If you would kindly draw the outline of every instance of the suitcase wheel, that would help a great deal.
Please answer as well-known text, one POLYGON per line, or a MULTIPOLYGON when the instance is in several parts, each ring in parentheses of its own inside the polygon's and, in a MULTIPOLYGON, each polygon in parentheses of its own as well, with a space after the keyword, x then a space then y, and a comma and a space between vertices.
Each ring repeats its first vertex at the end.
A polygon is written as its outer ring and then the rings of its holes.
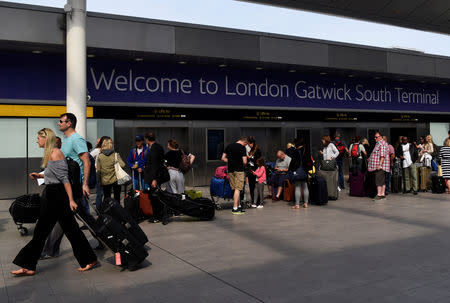
POLYGON ((19 227, 21 228, 18 228, 19 233, 23 236, 27 235, 28 233, 28 229, 24 227, 19 227))

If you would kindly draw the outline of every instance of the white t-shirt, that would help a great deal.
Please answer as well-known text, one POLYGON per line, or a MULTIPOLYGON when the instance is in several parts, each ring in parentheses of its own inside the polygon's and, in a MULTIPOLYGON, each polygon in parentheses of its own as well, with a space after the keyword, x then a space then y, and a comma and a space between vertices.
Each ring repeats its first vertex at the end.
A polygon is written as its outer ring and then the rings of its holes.
POLYGON ((410 143, 404 145, 402 145, 403 155, 404 158, 403 163, 403 167, 406 168, 410 166, 411 166, 412 162, 411 156, 409 151, 410 147, 410 143))

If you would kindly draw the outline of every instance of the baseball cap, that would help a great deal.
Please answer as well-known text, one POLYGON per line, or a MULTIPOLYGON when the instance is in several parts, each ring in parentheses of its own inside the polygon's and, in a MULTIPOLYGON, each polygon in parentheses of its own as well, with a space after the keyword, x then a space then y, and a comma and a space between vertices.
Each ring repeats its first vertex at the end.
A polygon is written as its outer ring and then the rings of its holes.
POLYGON ((144 140, 144 136, 142 135, 137 135, 135 139, 135 141, 143 141, 144 140))

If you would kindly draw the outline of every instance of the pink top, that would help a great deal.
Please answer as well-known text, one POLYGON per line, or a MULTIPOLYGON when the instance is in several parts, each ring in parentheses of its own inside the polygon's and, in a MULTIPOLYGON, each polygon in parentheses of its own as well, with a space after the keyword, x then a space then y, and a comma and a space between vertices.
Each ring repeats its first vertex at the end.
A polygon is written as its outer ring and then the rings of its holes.
POLYGON ((258 167, 256 171, 252 173, 257 176, 258 182, 258 183, 262 183, 266 181, 266 171, 264 166, 260 166, 262 167, 258 167))

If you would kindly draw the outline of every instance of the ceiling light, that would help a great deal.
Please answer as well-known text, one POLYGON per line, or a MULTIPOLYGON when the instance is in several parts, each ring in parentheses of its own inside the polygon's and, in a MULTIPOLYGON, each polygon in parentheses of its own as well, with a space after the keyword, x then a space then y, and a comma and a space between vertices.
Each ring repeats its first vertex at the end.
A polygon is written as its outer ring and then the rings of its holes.
POLYGON ((219 67, 222 68, 227 67, 227 65, 225 64, 220 64, 219 67))
POLYGON ((350 78, 353 78, 354 76, 355 75, 351 74, 347 76, 350 78))
POLYGON ((134 60, 137 62, 139 62, 143 61, 143 58, 135 58, 134 60))
POLYGON ((92 58, 96 56, 93 54, 88 54, 87 56, 88 58, 92 58))
POLYGON ((328 73, 324 72, 320 72, 320 75, 326 75, 328 73))
POLYGON ((187 62, 185 61, 179 61, 178 63, 182 65, 187 64, 187 62))
POLYGON ((35 54, 40 54, 43 52, 40 50, 33 50, 32 53, 35 54))
POLYGON ((262 70, 264 68, 260 67, 256 67, 256 70, 262 70))
POLYGON ((293 73, 297 71, 294 69, 289 70, 290 73, 293 73))

